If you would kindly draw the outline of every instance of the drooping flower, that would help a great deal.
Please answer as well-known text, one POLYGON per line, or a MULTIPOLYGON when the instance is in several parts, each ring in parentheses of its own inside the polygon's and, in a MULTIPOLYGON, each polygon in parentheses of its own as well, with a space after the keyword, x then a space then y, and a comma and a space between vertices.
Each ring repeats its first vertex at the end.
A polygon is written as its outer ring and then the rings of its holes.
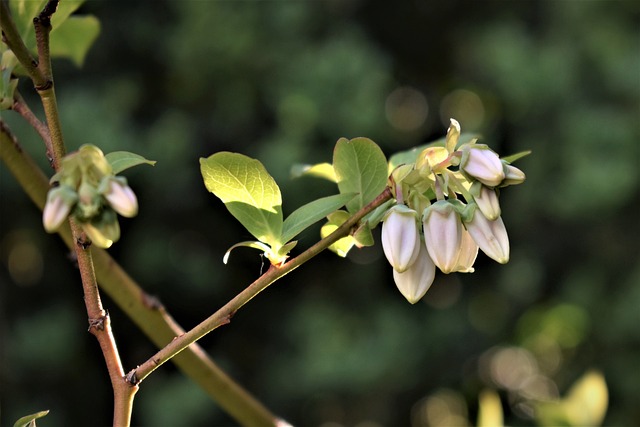
POLYGON ((394 205, 389 211, 383 222, 381 236, 382 244, 385 255, 395 271, 403 272, 413 264, 418 256, 420 244, 420 239, 418 227, 416 221, 417 212, 403 205, 394 205))
POLYGON ((526 178, 524 172, 517 168, 508 164, 504 165, 505 178, 501 184, 501 186, 514 185, 521 184, 526 178))
POLYGON ((449 201, 441 200, 426 208, 423 214, 423 229, 425 240, 425 245, 429 255, 437 267, 444 273, 449 273, 455 270, 461 245, 462 230, 463 230, 461 219, 455 209, 453 203, 449 201))
POLYGON ((454 271, 464 273, 470 273, 474 272, 473 266, 477 257, 479 249, 478 245, 476 244, 471 235, 467 230, 463 228, 461 240, 460 250, 454 271))
POLYGON ((485 145, 481 144, 470 144, 462 147, 462 156, 460 168, 470 176, 490 187, 496 187, 502 182, 505 177, 502 163, 498 155, 485 145))
POLYGON ((122 177, 109 177, 106 183, 106 188, 104 196, 112 208, 119 214, 125 217, 134 217, 138 211, 138 202, 135 194, 127 184, 126 179, 122 177))
POLYGON ((393 274, 394 280, 397 287, 404 297, 412 304, 418 302, 426 293, 432 284, 435 277, 435 266, 426 249, 425 245, 420 244, 417 259, 408 269, 403 272, 399 272, 394 269, 393 274))
POLYGON ((474 193, 474 199, 478 207, 486 218, 490 220, 496 220, 501 214, 501 210, 496 190, 487 187, 479 182, 475 182, 470 192, 474 193))
POLYGON ((74 190, 64 185, 60 185, 51 189, 47 195, 47 200, 44 207, 43 214, 43 225, 46 231, 50 233, 55 232, 65 220, 76 203, 78 198, 74 190))
POLYGON ((499 263, 504 264, 508 262, 510 249, 508 235, 502 218, 500 217, 492 221, 486 218, 479 209, 474 209, 471 220, 465 224, 469 233, 478 246, 485 254, 499 263))

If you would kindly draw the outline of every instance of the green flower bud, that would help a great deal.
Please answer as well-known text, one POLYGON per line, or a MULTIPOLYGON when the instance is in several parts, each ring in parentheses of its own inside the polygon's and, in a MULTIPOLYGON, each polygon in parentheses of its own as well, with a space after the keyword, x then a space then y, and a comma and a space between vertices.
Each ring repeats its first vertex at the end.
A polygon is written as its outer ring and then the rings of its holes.
POLYGON ((65 185, 61 185, 53 188, 48 192, 46 203, 43 212, 43 225, 46 231, 50 233, 55 232, 65 220, 76 203, 78 198, 74 190, 65 185))
POLYGON ((510 249, 508 235, 504 224, 501 217, 492 221, 486 218, 479 209, 475 209, 471 221, 466 223, 467 230, 471 235, 473 239, 479 247, 486 255, 500 263, 504 264, 508 262, 510 249))
POLYGON ((398 289, 407 300, 413 305, 424 296, 432 284, 435 277, 435 265, 429 255, 424 245, 420 245, 416 261, 404 272, 399 272, 394 269, 393 274, 395 283, 398 289))
POLYGON ((394 205, 389 211, 383 222, 381 236, 383 250, 389 262, 397 272, 403 272, 414 263, 418 255, 421 244, 418 227, 416 223, 416 212, 403 205, 394 205))
POLYGON ((106 208, 97 219, 82 224, 83 229, 94 245, 105 249, 110 247, 115 241, 119 240, 120 234, 120 229, 116 214, 113 210, 106 208))
POLYGON ((462 170, 472 177, 484 184, 490 187, 495 187, 499 185, 505 177, 502 163, 496 153, 489 149, 486 145, 476 144, 471 144, 463 147, 463 152, 460 166, 462 170))
POLYGON ((449 201, 441 200, 428 207, 424 212, 423 217, 423 228, 425 239, 425 245, 429 255, 437 267, 444 273, 449 273, 455 270, 459 253, 463 228, 461 220, 455 209, 453 204, 449 201))

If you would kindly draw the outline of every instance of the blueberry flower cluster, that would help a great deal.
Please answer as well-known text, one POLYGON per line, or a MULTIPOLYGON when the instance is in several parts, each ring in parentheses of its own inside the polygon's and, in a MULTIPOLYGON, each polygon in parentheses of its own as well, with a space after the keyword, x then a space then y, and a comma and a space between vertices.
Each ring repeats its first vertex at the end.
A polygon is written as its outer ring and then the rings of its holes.
POLYGON ((452 119, 444 145, 429 146, 420 153, 414 163, 400 165, 390 174, 391 188, 397 203, 387 211, 382 227, 382 244, 385 255, 393 268, 393 276, 398 289, 412 305, 422 298, 434 280, 436 267, 444 273, 461 272, 474 272, 473 266, 479 250, 498 262, 503 264, 509 261, 509 238, 503 221, 498 198, 499 188, 522 183, 526 179, 523 172, 502 159, 487 146, 474 140, 463 144, 459 143, 460 127, 457 121, 452 119))
POLYGON ((117 214, 127 217, 136 216, 138 209, 137 199, 124 177, 116 177, 109 162, 100 149, 88 144, 80 147, 78 151, 69 154, 62 160, 60 169, 50 180, 52 187, 49 191, 43 213, 43 224, 46 231, 50 233, 55 232, 70 214, 80 222, 93 244, 103 248, 108 248, 121 237, 117 214))

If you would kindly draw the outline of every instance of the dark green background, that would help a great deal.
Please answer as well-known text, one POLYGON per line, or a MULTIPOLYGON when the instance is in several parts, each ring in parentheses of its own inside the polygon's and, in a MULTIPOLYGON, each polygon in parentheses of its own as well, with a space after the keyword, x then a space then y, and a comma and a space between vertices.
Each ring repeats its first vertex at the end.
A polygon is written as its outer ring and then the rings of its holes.
MULTIPOLYGON (((141 201, 138 218, 121 221, 124 236, 110 251, 150 293, 157 296, 185 328, 193 327, 260 275, 261 259, 255 250, 237 249, 226 267, 221 258, 228 247, 250 237, 201 182, 198 159, 224 149, 259 158, 281 185, 285 214, 304 203, 336 191, 332 184, 307 178, 292 181, 289 176, 291 164, 330 161, 338 137, 368 136, 388 154, 444 136, 451 116, 503 155, 531 148, 534 153, 516 164, 528 174, 526 183, 502 192, 503 217, 511 236, 511 261, 502 267, 480 254, 474 275, 440 275, 423 301, 411 307, 396 290, 380 246, 352 253, 346 261, 327 252, 283 279, 243 308, 230 324, 200 341, 218 363, 276 413, 296 425, 425 426, 420 414, 427 397, 448 388, 466 404, 471 424, 476 422, 478 393, 485 387, 499 388, 509 425, 533 425, 528 400, 493 383, 484 362, 497 348, 520 348, 547 384, 563 393, 591 367, 604 373, 611 396, 606 425, 639 425, 640 272, 638 236, 640 139, 640 7, 633 1, 424 1, 390 2, 381 0, 285 1, 173 1, 87 1, 80 12, 98 15, 103 28, 82 69, 63 61, 53 63, 61 118, 69 150, 90 142, 106 151, 129 150, 158 161, 156 167, 140 167, 125 173, 141 201), (393 117, 412 118, 425 100, 429 112, 411 129, 399 128, 393 117)), ((98 346, 87 330, 79 278, 61 241, 43 232, 40 215, 2 165, 0 172, 0 318, 2 425, 11 425, 19 416, 50 408, 41 426, 108 425, 111 421, 111 390, 98 346)), ((136 398, 133 424, 149 426, 208 426, 234 423, 194 385, 168 363, 146 380, 136 398)), ((111 301, 106 300, 126 371, 148 358, 154 348, 111 301)), ((43 145, 13 112, 2 117, 48 173, 43 145)), ((297 251, 316 241, 317 226, 303 235, 297 251)), ((40 111, 28 82, 19 87, 33 108, 40 111)))

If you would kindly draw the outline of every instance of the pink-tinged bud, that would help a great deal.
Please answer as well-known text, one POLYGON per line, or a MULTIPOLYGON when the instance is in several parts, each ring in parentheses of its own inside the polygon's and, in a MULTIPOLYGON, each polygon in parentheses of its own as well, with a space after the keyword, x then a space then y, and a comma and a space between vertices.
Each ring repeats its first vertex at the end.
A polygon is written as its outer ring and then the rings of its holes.
POLYGON ((495 190, 487 187, 481 184, 477 196, 474 196, 474 199, 478 207, 486 218, 490 220, 496 220, 501 214, 501 209, 499 203, 498 196, 495 190))
POLYGON ((501 186, 514 185, 521 184, 526 178, 526 177, 523 171, 511 165, 504 164, 504 168, 505 178, 501 184, 501 186))
POLYGON ((104 195, 111 207, 119 214, 125 217, 132 217, 136 215, 138 211, 138 204, 137 199, 134 193, 123 178, 111 178, 109 181, 107 190, 104 195))
POLYGON ((471 221, 466 224, 467 229, 480 249, 488 256, 493 259, 502 264, 508 263, 509 258, 509 241, 506 229, 501 217, 499 217, 495 220, 491 221, 486 218, 479 209, 475 209, 471 221))
POLYGON ((66 219, 77 200, 77 196, 75 192, 68 187, 62 185, 52 189, 48 192, 47 199, 43 212, 43 225, 46 231, 50 233, 55 232, 66 219))
POLYGON ((477 256, 479 248, 468 231, 463 229, 461 241, 461 245, 459 255, 456 264, 455 272, 468 273, 473 273, 474 271, 473 265, 477 256))
POLYGON ((452 203, 448 201, 441 200, 426 208, 423 215, 423 228, 425 239, 425 245, 429 255, 437 267, 444 273, 449 273, 455 270, 459 253, 463 228, 461 220, 452 203))
POLYGON ((419 245, 420 247, 416 261, 405 271, 401 273, 394 269, 393 276, 397 287, 404 297, 413 305, 422 298, 431 286, 435 277, 435 265, 429 255, 424 245, 419 245))
POLYGON ((485 145, 475 144, 464 146, 460 167, 469 175, 484 184, 490 187, 495 187, 499 185, 505 177, 503 169, 503 165, 497 154, 491 150, 485 145))
POLYGON ((403 205, 394 205, 389 211, 383 222, 381 236, 382 244, 385 255, 395 271, 403 272, 409 268, 415 261, 418 256, 419 248, 421 245, 419 232, 416 220, 416 212, 403 205))

